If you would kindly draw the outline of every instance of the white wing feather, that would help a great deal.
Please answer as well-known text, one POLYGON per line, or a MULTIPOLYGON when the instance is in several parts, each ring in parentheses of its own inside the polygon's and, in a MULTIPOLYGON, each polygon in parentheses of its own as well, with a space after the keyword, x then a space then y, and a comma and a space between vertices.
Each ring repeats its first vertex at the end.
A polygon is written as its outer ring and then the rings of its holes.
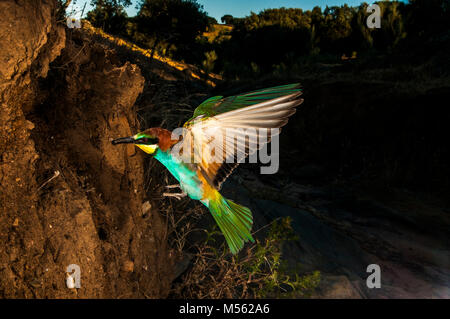
MULTIPOLYGON (((196 163, 200 165, 205 177, 211 181, 214 177, 216 170, 212 172, 208 172, 208 167, 215 163, 229 163, 236 160, 240 162, 247 156, 262 148, 266 143, 270 142, 270 137, 267 133, 268 130, 281 128, 288 122, 288 118, 296 112, 295 107, 302 103, 303 99, 299 98, 301 92, 288 95, 250 106, 223 113, 203 120, 201 116, 195 119, 193 124, 183 133, 183 140, 179 143, 183 143, 183 154, 186 155, 185 150, 192 149, 189 157, 183 157, 184 161, 191 159, 196 163), (242 154, 236 154, 230 151, 236 148, 247 151, 242 154)), ((272 136, 279 133, 280 130, 271 130, 272 136)))

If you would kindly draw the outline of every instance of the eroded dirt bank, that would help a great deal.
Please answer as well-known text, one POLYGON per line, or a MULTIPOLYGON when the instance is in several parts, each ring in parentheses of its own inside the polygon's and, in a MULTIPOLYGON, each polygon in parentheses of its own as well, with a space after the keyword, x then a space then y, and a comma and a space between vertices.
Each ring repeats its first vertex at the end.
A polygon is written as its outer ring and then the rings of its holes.
POLYGON ((138 124, 133 106, 144 85, 144 80, 138 67, 129 63, 121 64, 114 54, 91 42, 76 30, 68 30, 59 20, 57 1, 1 1, 0 9, 3 14, 0 20, 0 86, 1 90, 0 137, 1 162, 0 169, 0 297, 83 297, 119 297, 166 297, 170 284, 171 264, 164 234, 166 228, 155 212, 146 208, 143 183, 142 156, 130 148, 113 148, 110 139, 136 132, 138 124), (81 270, 81 289, 66 289, 66 266, 77 263, 81 270))

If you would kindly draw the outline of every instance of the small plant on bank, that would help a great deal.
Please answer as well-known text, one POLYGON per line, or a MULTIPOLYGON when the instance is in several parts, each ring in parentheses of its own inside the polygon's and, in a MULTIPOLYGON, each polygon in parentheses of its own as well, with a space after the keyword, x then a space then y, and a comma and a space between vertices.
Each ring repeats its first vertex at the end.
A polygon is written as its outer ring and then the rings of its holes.
POLYGON ((256 244, 249 246, 247 250, 236 256, 232 256, 224 243, 218 244, 220 232, 215 227, 206 232, 206 238, 198 247, 198 252, 194 258, 192 268, 185 273, 179 282, 173 286, 173 296, 179 298, 300 298, 309 297, 320 282, 320 273, 316 271, 302 276, 289 270, 282 258, 282 247, 285 242, 298 240, 291 226, 291 219, 287 217, 273 222, 267 235, 263 240, 256 240, 256 244))

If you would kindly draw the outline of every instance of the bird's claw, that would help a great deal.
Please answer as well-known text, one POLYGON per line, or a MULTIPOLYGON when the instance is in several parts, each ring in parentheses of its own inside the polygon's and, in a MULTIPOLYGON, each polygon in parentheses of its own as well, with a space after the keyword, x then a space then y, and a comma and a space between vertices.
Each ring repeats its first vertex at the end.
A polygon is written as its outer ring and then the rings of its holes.
POLYGON ((179 184, 176 184, 172 185, 166 185, 165 187, 169 189, 178 188, 180 188, 180 185, 179 184))
POLYGON ((173 197, 177 199, 178 200, 180 200, 188 194, 185 193, 163 193, 163 196, 168 197, 173 197))

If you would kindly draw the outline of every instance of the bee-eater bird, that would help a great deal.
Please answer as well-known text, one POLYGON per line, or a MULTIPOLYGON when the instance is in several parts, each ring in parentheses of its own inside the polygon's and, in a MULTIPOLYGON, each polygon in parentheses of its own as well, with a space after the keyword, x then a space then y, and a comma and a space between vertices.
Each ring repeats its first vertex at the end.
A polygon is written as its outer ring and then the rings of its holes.
POLYGON ((130 143, 134 144, 145 152, 152 155, 166 167, 180 184, 168 186, 168 188, 179 187, 183 193, 164 193, 165 196, 171 196, 178 199, 187 195, 192 199, 201 201, 210 211, 225 237, 232 254, 236 254, 244 245, 248 241, 254 242, 251 232, 253 218, 250 209, 223 197, 219 192, 224 181, 238 165, 239 161, 232 161, 235 156, 232 152, 224 152, 228 149, 235 150, 236 145, 245 145, 245 156, 251 155, 271 140, 262 137, 263 130, 277 129, 285 125, 289 117, 295 113, 295 107, 302 103, 300 84, 290 84, 251 92, 236 96, 225 97, 221 96, 211 97, 199 105, 195 110, 192 118, 184 124, 183 131, 177 138, 168 130, 158 127, 149 129, 130 137, 125 137, 113 140, 111 144, 130 143), (192 155, 187 159, 182 157, 189 148, 199 160, 192 161, 192 155), (249 137, 254 139, 255 143, 248 143, 249 137), (221 138, 216 139, 219 134, 221 138), (232 138, 226 136, 231 134, 232 138), (178 148, 178 152, 173 151, 178 148))

